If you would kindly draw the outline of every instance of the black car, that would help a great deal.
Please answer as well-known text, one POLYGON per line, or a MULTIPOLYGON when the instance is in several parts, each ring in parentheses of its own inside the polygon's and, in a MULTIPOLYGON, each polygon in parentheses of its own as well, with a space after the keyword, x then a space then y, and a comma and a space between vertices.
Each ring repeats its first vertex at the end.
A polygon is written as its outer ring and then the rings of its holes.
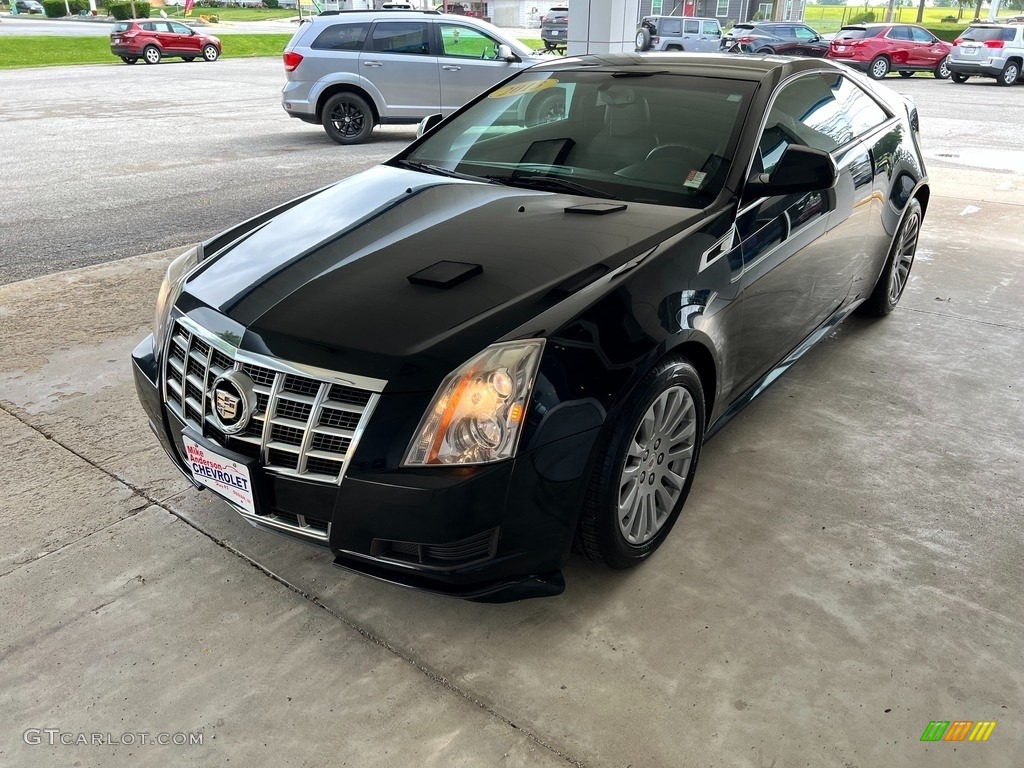
POLYGON ((828 50, 829 44, 812 28, 803 24, 790 22, 752 22, 737 24, 728 31, 721 41, 721 50, 732 52, 771 54, 817 57, 824 57, 828 50))
POLYGON ((699 54, 613 55, 553 60, 523 71, 478 97, 384 164, 250 219, 173 261, 159 294, 156 328, 132 353, 137 390, 156 436, 180 470, 198 486, 213 488, 253 525, 329 548, 337 566, 411 587, 473 599, 501 600, 562 592, 561 568, 573 549, 617 569, 641 563, 663 542, 684 507, 704 440, 854 309, 881 316, 894 309, 907 282, 929 194, 912 104, 828 62, 699 54))
POLYGON ((552 7, 541 19, 541 37, 546 50, 566 49, 567 43, 569 14, 567 6, 552 7))

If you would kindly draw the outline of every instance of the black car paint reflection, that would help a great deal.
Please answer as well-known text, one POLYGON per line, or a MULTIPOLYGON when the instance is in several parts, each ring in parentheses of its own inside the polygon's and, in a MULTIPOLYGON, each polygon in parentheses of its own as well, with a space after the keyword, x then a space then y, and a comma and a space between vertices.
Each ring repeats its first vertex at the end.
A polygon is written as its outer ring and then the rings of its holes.
MULTIPOLYGON (((614 56, 560 60, 525 72, 471 103, 386 164, 245 223, 205 244, 206 259, 184 279, 170 315, 237 347, 237 360, 279 361, 290 370, 322 375, 383 382, 369 418, 347 434, 355 446, 337 483, 315 482, 301 472, 264 467, 277 430, 272 413, 250 448, 216 429, 216 419, 190 424, 167 405, 167 349, 147 338, 134 352, 137 389, 158 438, 181 469, 182 434, 192 431, 228 456, 241 449, 268 506, 245 518, 256 526, 306 540, 313 529, 343 568, 438 594, 499 600, 558 593, 563 587, 560 571, 575 541, 592 557, 615 522, 597 519, 614 478, 605 451, 628 443, 638 403, 661 385, 651 378, 669 360, 668 375, 683 377, 663 391, 696 392, 704 406, 697 437, 712 433, 821 335, 863 302, 877 306, 893 237, 928 205, 928 187, 910 111, 901 99, 825 62, 721 56, 614 56), (518 441, 511 457, 489 462, 414 464, 407 457, 433 404, 449 415, 453 406, 434 397, 447 376, 497 342, 545 340, 526 408, 516 411, 518 441), (453 259, 473 268, 457 281, 421 284, 407 277, 453 259), (552 121, 529 121, 531 98, 565 99, 552 121), (826 182, 782 182, 802 170, 796 156, 829 175, 826 182), (707 110, 704 121, 687 114, 686 104, 663 98, 658 88, 690 98, 707 110), (675 361, 696 373, 689 380, 675 361)), ((616 567, 644 559, 662 541, 686 498, 684 489, 669 523, 616 567)), ((329 394, 325 384, 318 395, 292 395, 291 414, 303 396, 315 411, 329 394)), ((657 450, 643 467, 654 478, 657 450)))

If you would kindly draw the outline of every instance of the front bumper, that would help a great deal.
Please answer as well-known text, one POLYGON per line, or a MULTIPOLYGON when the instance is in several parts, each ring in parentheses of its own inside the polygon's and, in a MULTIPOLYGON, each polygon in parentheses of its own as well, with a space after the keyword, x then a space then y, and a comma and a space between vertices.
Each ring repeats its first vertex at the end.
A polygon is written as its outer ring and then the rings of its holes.
MULTIPOLYGON (((331 549, 337 566, 395 584, 443 595, 477 600, 498 601, 559 594, 565 587, 559 570, 568 556, 586 484, 588 459, 597 428, 556 441, 505 462, 481 467, 403 468, 375 471, 348 471, 339 485, 310 482, 253 467, 253 486, 259 486, 262 502, 254 515, 232 506, 255 527, 331 549)), ((161 400, 158 368, 150 336, 133 351, 133 372, 138 395, 152 430, 177 468, 191 481, 191 473, 184 461, 183 434, 188 428, 161 400)), ((358 449, 352 465, 359 466, 358 449)))

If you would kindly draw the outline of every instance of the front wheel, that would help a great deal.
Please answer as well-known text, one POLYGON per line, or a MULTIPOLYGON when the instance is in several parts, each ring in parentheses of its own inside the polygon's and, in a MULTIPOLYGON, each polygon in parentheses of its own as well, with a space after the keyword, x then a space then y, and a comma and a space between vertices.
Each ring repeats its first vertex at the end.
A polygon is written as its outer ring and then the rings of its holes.
POLYGON ((970 76, 961 73, 951 72, 950 77, 953 83, 958 84, 962 84, 967 82, 970 76))
POLYGON ((878 80, 883 79, 888 73, 890 69, 890 64, 888 59, 884 56, 877 56, 870 64, 868 73, 871 78, 878 80))
POLYGON ((701 380, 695 368, 684 357, 672 356, 661 361, 648 372, 618 418, 609 423, 609 431, 597 444, 598 455, 586 496, 577 536, 577 548, 591 560, 619 569, 635 566, 651 555, 664 541, 679 516, 688 495, 696 469, 705 429, 705 401, 701 380))
POLYGON ((920 203, 915 197, 909 204, 901 225, 893 241, 887 261, 870 297, 860 306, 864 314, 883 316, 891 313, 898 303, 909 280, 910 272, 914 262, 923 215, 920 203))
POLYGON ((204 60, 208 62, 216 61, 220 57, 220 52, 214 44, 208 44, 203 47, 202 52, 204 60))
POLYGON ((948 79, 951 73, 948 67, 948 57, 946 57, 937 65, 933 71, 933 74, 936 79, 948 79))
POLYGON ((374 126, 374 118, 370 107, 363 98, 353 93, 346 92, 334 95, 325 104, 322 114, 322 124, 329 137, 339 144, 348 145, 361 143, 367 139, 374 126))
POLYGON ((161 52, 154 46, 147 46, 143 52, 143 59, 148 64, 154 65, 159 63, 162 57, 161 52))
POLYGON ((1010 86, 1014 84, 1020 75, 1020 66, 1015 62, 1010 61, 1006 63, 1002 71, 996 79, 999 86, 1010 86))

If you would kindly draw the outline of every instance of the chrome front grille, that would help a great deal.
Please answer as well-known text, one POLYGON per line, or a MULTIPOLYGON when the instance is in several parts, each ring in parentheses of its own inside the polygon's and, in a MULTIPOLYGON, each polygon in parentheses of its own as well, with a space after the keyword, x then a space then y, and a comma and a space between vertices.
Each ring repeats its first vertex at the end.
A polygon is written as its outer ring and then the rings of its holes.
POLYGON ((386 382, 312 368, 242 351, 183 316, 174 322, 164 364, 164 399, 169 408, 185 423, 231 450, 258 459, 268 472, 326 483, 339 483, 386 382), (241 370, 252 380, 256 403, 245 430, 230 436, 221 431, 214 416, 213 386, 218 377, 232 370, 241 370))

